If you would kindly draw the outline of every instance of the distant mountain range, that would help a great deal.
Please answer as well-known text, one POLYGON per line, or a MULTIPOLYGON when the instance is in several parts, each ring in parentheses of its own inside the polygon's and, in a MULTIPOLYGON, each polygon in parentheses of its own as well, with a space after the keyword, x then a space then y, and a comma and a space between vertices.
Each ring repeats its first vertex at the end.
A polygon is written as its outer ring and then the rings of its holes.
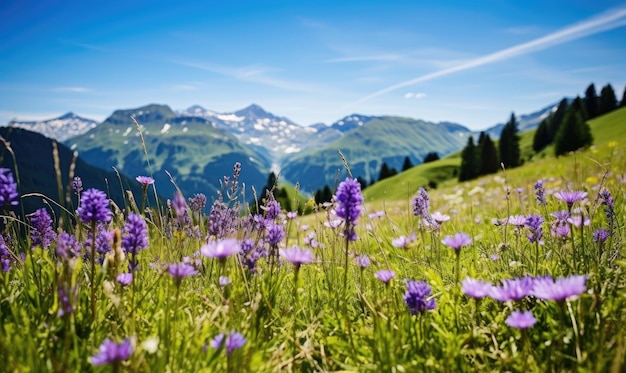
POLYGON ((24 129, 42 134, 47 137, 55 139, 58 141, 64 141, 72 137, 80 135, 96 127, 98 122, 94 120, 81 117, 71 112, 69 112, 57 118, 39 121, 20 121, 14 120, 8 123, 7 127, 14 127, 24 129))
MULTIPOLYGON (((241 162, 243 167, 241 181, 259 190, 264 184, 270 171, 278 172, 282 181, 300 184, 302 191, 312 192, 326 184, 333 185, 337 177, 344 178, 347 173, 338 151, 344 153, 353 177, 359 176, 369 181, 377 179, 382 162, 400 170, 404 158, 408 156, 414 164, 419 164, 427 153, 435 152, 442 156, 460 150, 466 143, 468 137, 478 134, 459 124, 447 122, 434 123, 416 119, 388 116, 369 116, 354 114, 345 117, 328 126, 320 123, 305 128, 286 118, 275 115, 254 104, 233 113, 218 113, 196 105, 176 112, 167 106, 152 104, 143 107, 116 111, 102 123, 79 117, 71 113, 48 121, 30 122, 11 121, 8 126, 29 129, 64 142, 69 148, 78 150, 81 158, 91 165, 107 170, 114 167, 124 174, 134 177, 138 175, 154 175, 161 195, 171 196, 177 185, 187 196, 200 191, 208 195, 220 189, 220 178, 231 173, 234 162, 241 162), (145 143, 146 154, 136 126, 131 116, 139 123, 145 143), (171 183, 170 177, 165 171, 169 172, 176 184, 171 183)), ((518 116, 520 132, 534 127, 553 110, 555 105, 551 105, 534 113, 518 116)), ((498 137, 503 124, 498 124, 486 130, 494 139, 498 137)))

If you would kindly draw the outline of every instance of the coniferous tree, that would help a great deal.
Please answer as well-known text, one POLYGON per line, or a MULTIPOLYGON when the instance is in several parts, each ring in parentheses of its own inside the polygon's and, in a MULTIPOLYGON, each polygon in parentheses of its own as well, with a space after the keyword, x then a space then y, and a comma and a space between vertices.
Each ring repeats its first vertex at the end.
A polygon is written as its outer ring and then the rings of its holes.
POLYGON ((578 112, 583 120, 584 121, 590 119, 586 109, 586 107, 583 100, 578 96, 572 101, 572 102, 569 108, 574 110, 578 112))
POLYGON ((482 138, 482 140, 479 144, 480 163, 480 167, 479 174, 484 175, 490 174, 498 172, 499 167, 499 163, 498 154, 494 143, 488 134, 485 134, 482 138))
POLYGON ((602 88, 599 101, 598 115, 602 115, 607 113, 613 110, 617 107, 617 101, 614 90, 610 84, 608 84, 602 88))
POLYGON ((580 107, 573 105, 568 110, 556 136, 555 141, 555 155, 558 156, 589 146, 593 143, 593 139, 590 128, 583 118, 584 118, 585 113, 580 110, 580 107))
POLYGON ((544 149, 550 143, 549 132, 550 118, 545 118, 547 119, 542 120, 539 125, 535 132, 533 139, 533 151, 538 152, 544 149))
POLYGON ((413 167, 413 164, 408 156, 406 156, 403 163, 402 170, 403 171, 405 171, 413 167))
POLYGON ((548 138, 548 144, 550 144, 554 141, 556 134, 568 108, 569 107, 568 100, 564 98, 560 101, 556 111, 550 117, 548 125, 548 132, 547 130, 548 138))
POLYGON ((437 153, 435 152, 429 152, 425 157, 423 161, 423 163, 426 163, 438 160, 440 159, 437 153))
POLYGON ((387 162, 383 162, 379 175, 378 181, 380 181, 395 175, 397 174, 397 170, 395 168, 391 168, 385 163, 387 162))
POLYGON ((465 181, 473 179, 479 176, 479 170, 480 166, 479 161, 479 154, 478 149, 474 143, 473 137, 470 136, 467 143, 466 147, 462 150, 461 157, 461 163, 459 177, 459 181, 465 181))
POLYGON ((620 105, 620 107, 626 107, 626 86, 625 86, 622 98, 620 105))
POLYGON ((500 137, 499 147, 500 159, 506 168, 513 168, 518 167, 521 163, 521 155, 519 143, 519 137, 517 134, 517 122, 514 113, 512 113, 510 120, 503 128, 500 137))
POLYGON ((595 84, 591 83, 585 92, 585 96, 584 101, 585 106, 589 119, 592 119, 598 116, 598 103, 599 99, 596 93, 595 84))
POLYGON ((327 184, 323 187, 322 196, 323 202, 329 202, 331 201, 333 197, 333 193, 329 185, 327 184))

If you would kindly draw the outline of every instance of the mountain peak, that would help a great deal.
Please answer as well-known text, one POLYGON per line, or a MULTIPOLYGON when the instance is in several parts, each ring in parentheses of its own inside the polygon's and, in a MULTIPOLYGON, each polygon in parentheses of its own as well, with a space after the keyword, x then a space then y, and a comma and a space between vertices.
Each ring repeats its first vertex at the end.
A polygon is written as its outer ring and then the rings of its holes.
POLYGON ((254 103, 241 110, 236 111, 235 114, 240 115, 246 116, 247 115, 252 115, 256 117, 275 117, 270 113, 269 113, 262 108, 262 107, 254 103))
POLYGON ((56 119, 64 120, 69 119, 78 118, 78 116, 72 112, 67 112, 69 113, 64 114, 61 116, 56 119))

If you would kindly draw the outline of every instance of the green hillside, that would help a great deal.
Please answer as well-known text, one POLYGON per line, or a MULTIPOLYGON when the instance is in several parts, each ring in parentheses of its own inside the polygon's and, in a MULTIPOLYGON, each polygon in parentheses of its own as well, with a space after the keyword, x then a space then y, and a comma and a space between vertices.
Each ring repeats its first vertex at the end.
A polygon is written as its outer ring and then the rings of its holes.
MULTIPOLYGON (((368 187, 364 192, 365 199, 371 202, 384 200, 389 201, 401 200, 413 195, 418 187, 427 185, 430 180, 436 181, 439 186, 447 174, 449 181, 443 185, 456 184, 456 178, 453 170, 460 165, 459 152, 435 162, 419 165, 407 171, 368 187)), ((606 159, 611 155, 615 147, 626 142, 626 108, 621 108, 589 121, 594 139, 594 146, 576 156, 575 161, 580 162, 593 163, 598 159, 606 159)), ((572 156, 555 158, 553 146, 548 147, 538 154, 532 154, 532 142, 534 129, 520 134, 520 145, 526 165, 506 172, 522 175, 529 179, 546 177, 548 172, 551 176, 558 177, 565 174, 567 168, 572 167, 572 156)), ((481 178, 477 181, 493 179, 494 175, 481 178)), ((502 171, 498 175, 503 176, 502 171)))
POLYGON ((414 164, 421 163, 426 153, 433 152, 443 155, 459 150, 465 144, 469 130, 462 127, 445 124, 437 124, 408 118, 394 117, 381 117, 372 120, 364 125, 349 132, 342 138, 322 148, 305 151, 287 159, 280 172, 291 182, 299 182, 304 191, 312 191, 320 188, 327 184, 333 186, 339 170, 339 178, 343 179, 347 175, 343 162, 339 156, 338 151, 343 153, 354 177, 361 177, 366 180, 377 180, 383 161, 391 168, 401 169, 405 157, 409 156, 414 164))

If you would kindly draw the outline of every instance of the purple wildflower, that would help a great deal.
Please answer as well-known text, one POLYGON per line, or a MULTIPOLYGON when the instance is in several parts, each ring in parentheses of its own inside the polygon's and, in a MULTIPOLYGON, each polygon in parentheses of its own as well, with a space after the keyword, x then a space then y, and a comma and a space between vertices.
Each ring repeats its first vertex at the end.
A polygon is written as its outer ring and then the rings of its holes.
POLYGON ((416 240, 416 236, 413 232, 409 237, 403 236, 403 235, 399 237, 392 240, 392 244, 394 247, 401 248, 407 248, 416 240))
POLYGON ((155 182, 155 181, 152 177, 148 176, 137 176, 136 179, 137 183, 138 181, 144 189, 155 182))
POLYGON ((363 269, 367 267, 372 263, 367 255, 360 255, 355 258, 355 261, 358 266, 363 269))
POLYGON ((337 216, 346 221, 346 239, 350 241, 356 241, 357 237, 354 228, 361 213, 361 205, 363 201, 363 197, 361 193, 361 186, 357 179, 346 178, 346 179, 338 185, 336 196, 337 205, 336 212, 337 216))
POLYGON ((14 206, 18 205, 18 199, 19 195, 17 191, 17 184, 14 179, 12 172, 6 168, 0 168, 0 207, 5 208, 7 205, 14 206))
POLYGON ((396 274, 393 271, 389 270, 381 270, 377 272, 376 272, 374 276, 379 280, 385 283, 389 283, 390 280, 394 278, 396 274))
POLYGON ((514 216, 509 216, 507 220, 507 224, 517 227, 524 227, 524 226, 526 222, 526 217, 523 215, 512 215, 514 216))
POLYGON ((265 218, 271 220, 278 218, 282 210, 281 207, 280 203, 274 199, 268 199, 266 202, 265 206, 261 206, 261 207, 265 212, 265 218))
POLYGON ((462 292, 467 295, 473 298, 477 299, 481 299, 489 295, 493 286, 489 283, 484 282, 473 278, 468 277, 462 281, 462 292))
POLYGON ((289 211, 291 212, 287 212, 286 217, 289 219, 294 219, 298 216, 298 212, 296 211, 289 211))
POLYGON ((200 248, 200 251, 203 256, 225 260, 229 256, 234 254, 238 254, 241 250, 241 244, 238 240, 234 239, 222 239, 215 241, 211 241, 200 248))
POLYGON ((453 249, 457 252, 463 247, 470 245, 472 242, 472 240, 468 234, 461 232, 451 236, 446 236, 441 242, 453 249))
POLYGON ((82 193, 80 206, 76 211, 81 222, 86 224, 98 222, 109 222, 111 219, 111 212, 109 208, 109 200, 104 192, 97 189, 91 188, 82 193))
POLYGON ((559 199, 566 203, 568 207, 568 210, 571 210, 571 208, 574 203, 583 199, 587 196, 587 192, 577 191, 560 191, 562 192, 558 192, 554 193, 554 196, 559 199))
POLYGON ((226 237, 232 230, 236 215, 236 211, 225 204, 221 201, 215 200, 209 213, 208 231, 209 235, 219 239, 226 237))
POLYGON ((206 197, 203 193, 197 193, 199 194, 195 194, 193 198, 189 198, 188 200, 190 208, 193 212, 198 213, 202 211, 206 205, 207 198, 206 197))
POLYGON ((539 215, 530 215, 526 217, 525 226, 530 230, 530 234, 528 236, 529 242, 533 243, 537 242, 542 243, 543 234, 542 229, 542 225, 544 220, 543 216, 539 215))
POLYGON ((586 276, 582 275, 575 275, 565 278, 557 278, 555 282, 550 276, 535 280, 534 287, 531 294, 537 298, 547 300, 552 300, 560 302, 570 297, 582 294, 586 289, 586 276))
POLYGON ((588 226, 590 224, 590 220, 588 217, 580 215, 573 215, 566 221, 569 223, 573 226, 577 228, 580 228, 584 226, 588 226))
POLYGON ((424 281, 407 280, 407 289, 404 296, 404 300, 412 315, 424 313, 427 310, 433 310, 435 307, 435 303, 434 299, 427 299, 431 293, 431 287, 424 281))
POLYGON ((450 216, 442 213, 438 211, 437 211, 432 214, 431 215, 431 220, 433 221, 439 226, 446 222, 450 220, 450 216))
POLYGON ((601 200, 601 204, 606 207, 604 207, 605 216, 606 216, 609 222, 609 226, 613 227, 616 218, 615 213, 615 202, 609 190, 605 188, 604 187, 597 197, 601 200))
POLYGON ((285 234, 283 225, 271 223, 267 228, 266 232, 267 236, 267 240, 270 245, 273 246, 277 246, 281 241, 284 237, 285 234))
POLYGON ((147 225, 142 216, 134 213, 130 213, 127 218, 123 228, 122 247, 126 253, 134 255, 138 254, 139 251, 148 247, 149 243, 147 225))
POLYGON ((501 286, 493 286, 490 291, 490 294, 492 298, 501 302, 506 302, 510 300, 518 301, 527 296, 532 294, 533 287, 535 283, 533 277, 527 276, 522 278, 508 279, 504 279, 501 286))
POLYGON ((72 181, 71 184, 71 188, 74 192, 75 194, 79 195, 83 190, 83 185, 82 180, 79 176, 75 176, 72 181))
POLYGON ((183 278, 193 275, 198 274, 197 270, 191 265, 186 263, 175 263, 177 264, 172 264, 168 266, 168 273, 173 277, 176 284, 180 284, 183 278))
POLYGON ((424 188, 420 187, 417 194, 413 200, 413 208, 414 216, 420 216, 424 217, 428 216, 429 212, 428 212, 430 204, 429 196, 427 192, 424 188))
POLYGON ((33 229, 30 230, 31 243, 33 247, 40 246, 45 249, 49 247, 56 235, 52 227, 52 219, 45 208, 40 208, 29 216, 31 224, 33 229))
POLYGON ((57 243, 55 251, 57 256, 65 260, 76 257, 80 255, 81 248, 76 238, 66 232, 61 232, 58 236, 57 243))
POLYGON ((610 235, 610 232, 604 229, 598 229, 593 232, 593 242, 596 243, 603 243, 607 240, 610 235))
POLYGON ((245 337, 239 332, 232 331, 227 337, 222 333, 218 334, 212 339, 210 343, 211 347, 217 350, 223 347, 225 339, 226 354, 229 356, 236 350, 244 346, 247 341, 245 337))
POLYGON ((256 272, 256 262, 265 254, 262 250, 258 248, 254 241, 251 239, 244 239, 241 243, 241 250, 239 254, 242 262, 248 269, 252 273, 256 272))
POLYGON ((12 269, 11 264, 14 258, 13 257, 11 253, 7 247, 3 237, 1 233, 0 235, 0 265, 2 268, 2 272, 5 273, 9 272, 12 269))
POLYGON ((103 342, 100 346, 98 354, 91 357, 91 362, 93 365, 118 364, 123 361, 128 360, 134 351, 134 348, 130 339, 126 339, 119 344, 116 343, 107 338, 103 342))
POLYGON ((293 264, 298 269, 302 264, 306 264, 314 261, 314 256, 311 250, 302 249, 297 246, 295 246, 288 248, 283 250, 283 249, 279 250, 279 254, 284 258, 293 264))
POLYGON ((219 285, 222 287, 224 287, 232 283, 232 281, 229 277, 225 276, 220 276, 218 280, 219 285))
MULTIPOLYGON (((99 254, 103 255, 111 251, 114 233, 115 232, 107 230, 104 225, 98 225, 97 229, 96 244, 96 250, 99 254)), ((88 244, 91 244, 90 240, 88 244)))
POLYGON ((67 285, 60 285, 57 289, 58 298, 59 302, 59 307, 57 315, 60 317, 71 314, 74 310, 74 305, 78 301, 77 287, 72 288, 67 285))
POLYGON ((531 311, 526 311, 522 312, 519 310, 514 310, 505 321, 508 326, 519 329, 524 329, 532 327, 536 322, 536 320, 531 311))
POLYGON ((537 204, 541 206, 545 206, 546 204, 545 191, 543 183, 543 180, 538 180, 534 185, 534 187, 536 199, 537 204))
POLYGON ((127 286, 132 283, 133 279, 133 274, 131 273, 121 273, 116 277, 116 281, 121 285, 123 286, 127 286))

